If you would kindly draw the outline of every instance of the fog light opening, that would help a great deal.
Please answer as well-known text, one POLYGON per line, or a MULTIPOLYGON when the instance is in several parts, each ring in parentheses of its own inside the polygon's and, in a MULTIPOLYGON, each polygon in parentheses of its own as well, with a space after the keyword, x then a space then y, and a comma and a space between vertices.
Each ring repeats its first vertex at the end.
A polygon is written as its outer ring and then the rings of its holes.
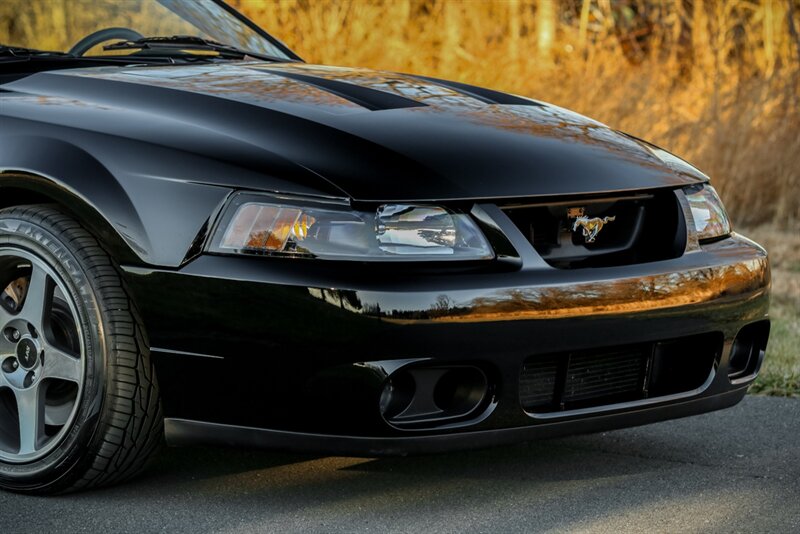
POLYGON ((729 366, 729 376, 733 378, 741 375, 745 373, 753 357, 753 353, 755 348, 751 343, 735 342, 731 355, 729 366))
POLYGON ((483 370, 476 366, 464 365, 453 365, 452 367, 438 366, 416 366, 405 368, 389 376, 384 383, 379 402, 381 415, 389 424, 402 428, 412 428, 419 429, 467 421, 486 405, 490 390, 489 380, 483 370))
POLYGON ((486 376, 480 369, 473 367, 462 367, 449 370, 442 376, 436 384, 433 394, 435 404, 445 413, 456 415, 465 415, 473 411, 481 405, 487 393, 488 387, 486 376))
POLYGON ((732 381, 741 380, 747 380, 753 377, 758 373, 765 354, 771 324, 767 320, 751 324, 742 328, 734 341, 731 351, 728 366, 728 376, 732 381))

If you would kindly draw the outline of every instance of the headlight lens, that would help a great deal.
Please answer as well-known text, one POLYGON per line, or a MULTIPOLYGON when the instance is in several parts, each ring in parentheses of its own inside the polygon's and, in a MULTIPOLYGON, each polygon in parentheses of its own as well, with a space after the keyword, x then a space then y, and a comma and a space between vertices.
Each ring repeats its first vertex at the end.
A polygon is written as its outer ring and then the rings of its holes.
POLYGON ((289 200, 265 200, 240 196, 234 200, 225 215, 211 248, 215 253, 260 254, 340 260, 385 261, 481 260, 494 258, 493 250, 473 220, 466 214, 458 213, 443 207, 411 204, 387 204, 378 207, 376 211, 355 211, 344 205, 305 203, 301 205, 289 200))
POLYGON ((715 189, 707 184, 685 190, 686 197, 689 203, 699 241, 714 239, 731 234, 731 225, 725 209, 715 189))

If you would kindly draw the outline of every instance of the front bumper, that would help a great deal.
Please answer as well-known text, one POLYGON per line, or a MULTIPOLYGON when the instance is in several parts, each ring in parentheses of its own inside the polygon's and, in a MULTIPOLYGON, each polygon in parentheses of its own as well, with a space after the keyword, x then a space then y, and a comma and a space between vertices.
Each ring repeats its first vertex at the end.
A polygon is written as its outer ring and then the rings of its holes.
POLYGON ((740 388, 724 393, 670 404, 668 408, 654 407, 620 413, 600 415, 571 421, 498 429, 405 436, 364 436, 327 434, 274 430, 174 418, 166 419, 166 434, 168 443, 173 446, 193 446, 204 445, 278 449, 287 451, 350 456, 396 456, 420 454, 431 454, 496 446, 581 433, 588 433, 635 426, 670 419, 700 414, 733 406, 745 396, 746 388, 740 388))
POLYGON ((375 270, 363 265, 237 257, 202 256, 177 271, 125 268, 125 274, 148 330, 164 399, 168 434, 174 444, 190 441, 258 444, 297 449, 363 454, 431 452, 635 425, 719 409, 739 402, 755 374, 731 381, 727 371, 733 342, 742 327, 768 318, 770 274, 766 251, 746 238, 736 235, 666 261, 610 268, 559 270, 531 260, 515 271, 434 273, 375 270), (537 355, 679 338, 716 332, 723 340, 710 377, 702 386, 682 394, 535 417, 520 406, 520 372, 524 361, 537 355), (491 370, 493 402, 483 415, 458 425, 405 429, 387 423, 377 409, 382 385, 394 362, 424 361, 433 365, 479 364, 491 370))

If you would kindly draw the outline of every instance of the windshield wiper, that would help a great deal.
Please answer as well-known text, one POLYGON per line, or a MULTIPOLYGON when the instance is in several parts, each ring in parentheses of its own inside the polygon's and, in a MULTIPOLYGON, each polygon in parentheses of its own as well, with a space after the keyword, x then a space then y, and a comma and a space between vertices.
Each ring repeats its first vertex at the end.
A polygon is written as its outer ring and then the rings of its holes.
POLYGON ((61 57, 68 56, 68 54, 62 52, 50 51, 3 45, 0 45, 0 57, 10 57, 22 59, 32 57, 61 57))
POLYGON ((242 59, 248 56, 258 59, 276 62, 285 62, 290 60, 258 53, 242 50, 230 45, 211 40, 193 36, 186 36, 176 35, 167 37, 148 37, 132 41, 122 41, 102 47, 105 51, 138 49, 151 51, 161 49, 210 51, 218 53, 221 58, 242 59))

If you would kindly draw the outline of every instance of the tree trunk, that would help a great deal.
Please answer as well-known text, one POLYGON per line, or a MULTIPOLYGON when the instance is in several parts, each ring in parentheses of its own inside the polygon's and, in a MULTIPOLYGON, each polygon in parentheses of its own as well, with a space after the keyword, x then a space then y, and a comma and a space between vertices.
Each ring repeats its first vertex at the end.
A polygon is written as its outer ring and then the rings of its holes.
POLYGON ((772 0, 764 0, 763 26, 763 38, 765 58, 765 66, 767 78, 771 76, 773 72, 775 64, 775 37, 774 16, 776 7, 772 0))
POLYGON ((589 17, 590 14, 591 0, 583 0, 581 8, 579 26, 579 43, 581 52, 585 51, 587 44, 587 37, 589 17))
POLYGON ((508 4, 509 24, 508 54, 512 64, 516 65, 519 59, 519 45, 521 24, 520 23, 520 19, 519 0, 509 0, 508 4))
POLYGON ((452 1, 446 1, 443 3, 444 37, 442 43, 441 59, 442 61, 442 73, 449 76, 453 75, 457 69, 457 50, 460 40, 459 24, 461 3, 452 1))
POLYGON ((537 0, 536 19, 537 47, 538 58, 541 64, 548 65, 552 62, 552 50, 555 37, 556 25, 558 9, 557 0, 537 0))

